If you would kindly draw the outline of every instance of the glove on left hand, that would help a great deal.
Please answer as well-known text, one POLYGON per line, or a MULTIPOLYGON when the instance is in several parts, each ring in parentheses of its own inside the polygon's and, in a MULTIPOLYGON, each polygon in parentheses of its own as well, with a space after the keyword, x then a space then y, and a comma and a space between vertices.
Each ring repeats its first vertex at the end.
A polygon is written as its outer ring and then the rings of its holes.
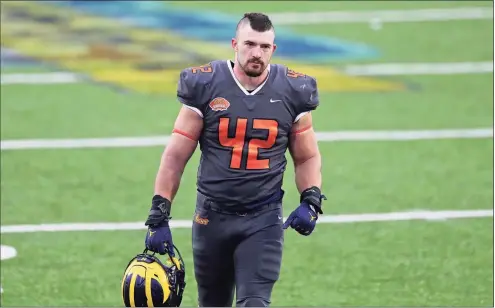
POLYGON ((290 215, 283 225, 283 229, 287 229, 289 226, 294 229, 299 233, 306 236, 310 235, 313 231, 316 225, 316 222, 318 218, 318 214, 323 214, 321 207, 321 203, 322 199, 326 200, 326 196, 322 195, 320 189, 315 186, 309 188, 305 190, 301 193, 300 204, 290 215))

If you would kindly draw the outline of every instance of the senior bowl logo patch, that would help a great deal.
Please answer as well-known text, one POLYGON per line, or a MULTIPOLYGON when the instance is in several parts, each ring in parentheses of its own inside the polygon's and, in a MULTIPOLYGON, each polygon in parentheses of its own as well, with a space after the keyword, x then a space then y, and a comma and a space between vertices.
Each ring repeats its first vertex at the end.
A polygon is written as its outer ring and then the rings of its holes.
POLYGON ((199 214, 195 214, 195 216, 194 221, 199 224, 203 225, 207 225, 209 223, 209 219, 200 217, 199 214))
POLYGON ((223 111, 227 110, 230 105, 230 103, 225 99, 221 97, 220 97, 213 99, 209 104, 210 108, 214 111, 223 111))

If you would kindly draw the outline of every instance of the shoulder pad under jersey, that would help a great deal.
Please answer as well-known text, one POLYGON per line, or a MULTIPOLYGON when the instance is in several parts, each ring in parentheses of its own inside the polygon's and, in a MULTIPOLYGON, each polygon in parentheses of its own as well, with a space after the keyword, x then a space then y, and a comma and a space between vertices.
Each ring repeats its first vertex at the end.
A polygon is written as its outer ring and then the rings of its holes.
POLYGON ((284 73, 290 86, 292 90, 292 95, 294 106, 296 110, 297 114, 314 110, 319 106, 319 97, 316 79, 314 77, 301 73, 295 71, 285 67, 284 73))
POLYGON ((200 66, 187 68, 181 71, 179 78, 177 89, 177 97, 180 102, 187 106, 195 108, 202 112, 205 104, 209 99, 206 94, 206 88, 211 81, 214 74, 215 66, 211 63, 200 66))

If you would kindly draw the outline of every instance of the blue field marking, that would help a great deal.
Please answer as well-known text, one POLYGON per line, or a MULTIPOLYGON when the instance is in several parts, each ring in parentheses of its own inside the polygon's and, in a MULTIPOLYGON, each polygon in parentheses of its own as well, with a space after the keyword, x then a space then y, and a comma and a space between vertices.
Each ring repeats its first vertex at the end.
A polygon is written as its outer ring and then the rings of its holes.
MULTIPOLYGON (((54 5, 68 7, 75 10, 115 19, 124 24, 147 28, 168 30, 189 38, 229 45, 231 39, 235 34, 235 29, 240 16, 234 16, 213 11, 203 10, 194 10, 178 8, 164 2, 154 1, 56 1, 52 2, 45 2, 54 5)), ((276 42, 278 46, 277 55, 308 63, 322 63, 337 60, 346 60, 369 59, 378 57, 379 53, 377 49, 362 43, 349 42, 330 37, 296 33, 287 27, 276 27, 276 42)))

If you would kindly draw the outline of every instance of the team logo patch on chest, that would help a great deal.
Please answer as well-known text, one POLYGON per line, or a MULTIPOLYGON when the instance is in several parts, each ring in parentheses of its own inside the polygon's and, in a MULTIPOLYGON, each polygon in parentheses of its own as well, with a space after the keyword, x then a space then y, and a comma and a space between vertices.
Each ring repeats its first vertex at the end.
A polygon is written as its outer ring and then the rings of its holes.
POLYGON ((230 103, 225 99, 221 97, 218 97, 214 99, 209 103, 210 108, 214 111, 223 111, 227 110, 230 105, 230 103))

